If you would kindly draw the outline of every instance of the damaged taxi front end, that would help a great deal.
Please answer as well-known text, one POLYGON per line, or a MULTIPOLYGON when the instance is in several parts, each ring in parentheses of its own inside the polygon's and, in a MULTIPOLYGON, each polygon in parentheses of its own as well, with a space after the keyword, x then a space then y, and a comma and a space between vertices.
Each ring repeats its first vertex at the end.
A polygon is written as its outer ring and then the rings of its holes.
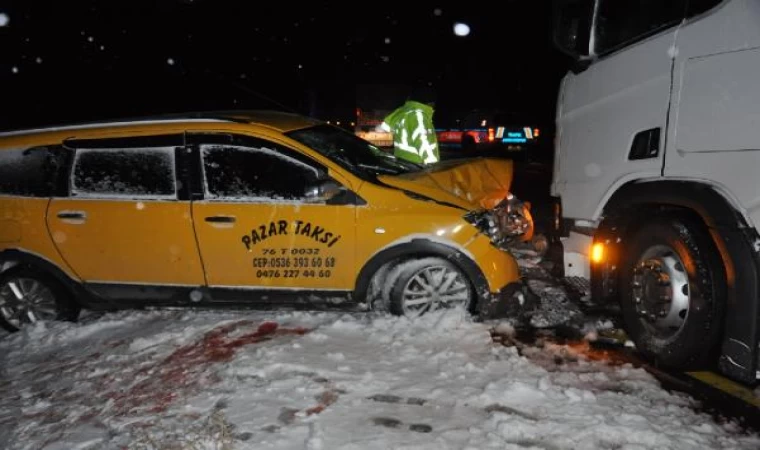
POLYGON ((467 209, 464 219, 490 238, 495 246, 505 249, 513 242, 527 242, 533 238, 534 225, 528 204, 521 201, 510 192, 510 188, 513 176, 513 163, 510 159, 480 158, 469 160, 459 160, 441 163, 421 171, 402 175, 381 177, 381 181, 443 202, 452 203, 467 209))
POLYGON ((533 223, 528 206, 509 192, 513 178, 513 162, 507 159, 485 158, 451 160, 423 166, 402 160, 353 135, 321 124, 288 132, 287 136, 305 146, 302 150, 320 159, 329 169, 329 176, 340 181, 337 195, 330 202, 345 209, 355 205, 354 230, 342 230, 341 236, 354 235, 357 243, 350 257, 356 262, 356 286, 350 286, 357 301, 375 305, 379 299, 393 311, 401 313, 423 301, 440 305, 464 293, 462 304, 475 314, 500 299, 509 287, 520 281, 519 266, 509 246, 532 238, 533 223))
POLYGON ((392 176, 379 176, 379 182, 419 195, 423 199, 460 208, 461 219, 476 229, 478 238, 472 238, 464 244, 473 256, 489 281, 489 286, 479 289, 478 315, 484 319, 517 315, 536 300, 521 280, 518 265, 509 247, 533 239, 534 223, 530 211, 530 205, 523 202, 510 192, 513 175, 513 161, 505 159, 479 158, 466 160, 455 160, 436 164, 419 171, 392 176))

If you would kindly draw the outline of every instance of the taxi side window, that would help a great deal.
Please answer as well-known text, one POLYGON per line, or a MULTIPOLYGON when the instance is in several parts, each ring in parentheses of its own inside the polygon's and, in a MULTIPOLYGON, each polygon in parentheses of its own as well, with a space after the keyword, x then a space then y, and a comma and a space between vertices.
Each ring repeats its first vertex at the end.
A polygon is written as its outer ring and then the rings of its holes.
POLYGON ((0 195, 7 195, 31 197, 48 197, 53 195, 55 184, 55 178, 58 167, 58 161, 46 147, 25 149, 0 150, 0 195))
POLYGON ((78 149, 75 154, 71 182, 71 195, 77 197, 120 197, 154 199, 176 199, 175 162, 175 147, 159 147, 157 148, 95 149, 78 149))
POLYGON ((258 198, 274 200, 300 200, 304 198, 306 190, 323 176, 320 170, 285 154, 274 144, 263 143, 259 146, 247 146, 228 144, 204 144, 200 146, 206 183, 206 199, 245 199, 258 198))

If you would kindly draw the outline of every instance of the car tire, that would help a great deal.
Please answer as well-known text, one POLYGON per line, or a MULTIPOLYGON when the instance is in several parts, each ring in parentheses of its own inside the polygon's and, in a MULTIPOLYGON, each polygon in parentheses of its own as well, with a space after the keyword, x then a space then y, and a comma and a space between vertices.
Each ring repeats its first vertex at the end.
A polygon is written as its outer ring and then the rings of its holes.
POLYGON ((80 308, 74 301, 69 290, 60 282, 49 274, 27 266, 16 266, 0 274, 0 326, 11 332, 18 331, 26 325, 43 320, 58 320, 75 321, 79 316, 80 308))
POLYGON ((726 276, 717 248, 705 227, 696 220, 673 215, 653 218, 638 228, 627 241, 621 267, 621 308, 626 331, 640 352, 646 357, 661 366, 681 370, 693 369, 714 363, 722 334, 722 325, 726 304, 726 276))
POLYGON ((438 257, 429 257, 425 258, 406 260, 400 264, 395 271, 398 275, 391 283, 389 295, 389 302, 390 310, 393 314, 412 318, 417 317, 438 309, 461 306, 471 313, 474 309, 476 301, 475 291, 470 281, 464 271, 446 259, 438 257))

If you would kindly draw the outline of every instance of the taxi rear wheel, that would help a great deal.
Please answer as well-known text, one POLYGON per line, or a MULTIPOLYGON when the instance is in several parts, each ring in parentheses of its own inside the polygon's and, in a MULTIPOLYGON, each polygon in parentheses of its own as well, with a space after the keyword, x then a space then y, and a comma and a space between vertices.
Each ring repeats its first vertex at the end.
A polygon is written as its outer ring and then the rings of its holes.
POLYGON ((61 320, 76 320, 80 311, 79 307, 74 303, 68 290, 53 277, 45 273, 29 267, 19 266, 10 269, 0 274, 0 326, 11 332, 19 331, 23 327, 40 321, 61 320))
POLYGON ((390 309, 393 314, 408 317, 417 317, 436 310, 457 307, 461 307, 468 311, 472 311, 475 297, 472 285, 464 272, 455 265, 445 259, 437 257, 426 258, 409 260, 402 262, 390 292, 390 309))

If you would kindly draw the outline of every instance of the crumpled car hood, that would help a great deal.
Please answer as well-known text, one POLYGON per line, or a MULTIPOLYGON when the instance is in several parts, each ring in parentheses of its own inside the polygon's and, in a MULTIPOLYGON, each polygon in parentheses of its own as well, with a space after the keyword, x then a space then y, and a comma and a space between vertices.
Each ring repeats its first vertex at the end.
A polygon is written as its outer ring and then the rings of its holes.
POLYGON ((490 158, 477 158, 479 159, 456 160, 439 163, 418 172, 392 176, 386 175, 378 177, 381 182, 389 185, 425 196, 441 202, 450 203, 469 210, 482 208, 491 209, 508 195, 513 176, 513 164, 511 160, 490 158))

